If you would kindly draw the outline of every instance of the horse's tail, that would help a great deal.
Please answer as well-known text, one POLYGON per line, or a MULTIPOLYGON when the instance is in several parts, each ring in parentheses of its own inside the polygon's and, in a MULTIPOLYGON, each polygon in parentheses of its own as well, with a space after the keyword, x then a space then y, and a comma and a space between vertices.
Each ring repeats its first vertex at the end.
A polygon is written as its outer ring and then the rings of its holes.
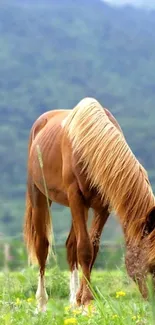
POLYGON ((36 262, 36 257, 34 251, 35 234, 35 230, 33 222, 33 211, 31 201, 29 195, 28 190, 27 188, 26 199, 25 217, 24 224, 24 238, 26 245, 29 256, 29 258, 31 261, 32 262, 36 262))
MULTIPOLYGON (((51 229, 51 223, 50 216, 47 204, 47 199, 39 190, 35 185, 29 176, 29 165, 27 171, 27 181, 26 202, 24 222, 24 238, 29 256, 29 260, 33 263, 38 263, 37 251, 37 247, 42 240, 42 246, 46 245, 45 249, 47 252, 49 248, 51 229), (38 212, 39 209, 39 214, 38 212)), ((46 120, 37 120, 34 124, 31 130, 29 139, 28 148, 28 164, 29 160, 32 143, 35 137, 45 124, 46 120)))
POLYGON ((34 133, 34 126, 33 126, 30 132, 30 135, 28 145, 27 170, 27 180, 26 199, 25 209, 24 224, 24 238, 29 256, 31 261, 35 261, 36 260, 34 252, 34 248, 35 236, 35 231, 34 227, 32 214, 33 214, 32 202, 32 198, 30 198, 31 192, 30 194, 30 189, 29 170, 28 166, 30 153, 31 147, 33 141, 34 133))
MULTIPOLYGON (((33 253, 33 248, 32 250, 34 240, 35 232, 34 226, 33 224, 32 213, 33 209, 32 206, 32 202, 30 196, 29 185, 30 187, 29 180, 29 174, 28 165, 27 168, 27 180, 26 199, 25 209, 24 224, 24 238, 31 261, 35 259, 32 257, 33 253)), ((28 145, 28 163, 29 161, 29 157, 32 143, 33 139, 33 129, 32 127, 30 134, 28 145)))
POLYGON ((26 209, 25 216, 24 233, 24 237, 26 244, 29 258, 29 262, 33 264, 42 264, 42 260, 46 260, 46 259, 50 252, 51 244, 51 219, 46 200, 46 197, 34 186, 35 195, 37 196, 37 199, 35 203, 36 205, 37 206, 33 207, 31 201, 29 194, 27 191, 26 200, 26 209))

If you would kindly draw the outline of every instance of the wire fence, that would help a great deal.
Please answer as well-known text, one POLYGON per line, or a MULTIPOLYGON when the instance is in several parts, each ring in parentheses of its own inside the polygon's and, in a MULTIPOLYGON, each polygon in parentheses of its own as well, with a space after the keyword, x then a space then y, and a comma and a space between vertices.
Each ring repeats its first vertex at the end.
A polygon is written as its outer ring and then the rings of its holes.
MULTIPOLYGON (((28 265, 28 258, 25 246, 23 239, 23 235, 24 234, 20 233, 14 236, 6 236, 1 233, 0 236, 0 270, 18 270, 22 268, 26 268, 28 265)), ((102 268, 110 269, 114 269, 122 265, 122 259, 124 255, 124 243, 108 242, 101 243, 97 259, 94 267, 97 269, 104 269, 102 268)), ((65 244, 60 243, 55 245, 55 247, 57 258, 57 262, 60 268, 64 270, 68 269, 66 254, 66 249, 65 244)), ((55 263, 52 257, 50 257, 48 263, 48 267, 52 267, 55 263)))

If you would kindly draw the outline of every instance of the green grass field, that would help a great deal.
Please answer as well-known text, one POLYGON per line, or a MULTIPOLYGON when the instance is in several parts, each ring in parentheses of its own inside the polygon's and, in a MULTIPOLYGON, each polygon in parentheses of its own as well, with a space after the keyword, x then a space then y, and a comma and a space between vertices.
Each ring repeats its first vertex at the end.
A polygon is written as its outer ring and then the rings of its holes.
POLYGON ((0 273, 0 325, 27 325, 31 324, 44 325, 82 324, 97 325, 126 325, 137 324, 141 325, 146 324, 151 325, 155 325, 155 319, 153 319, 153 303, 143 301, 136 286, 127 276, 123 270, 115 271, 93 271, 92 276, 92 286, 96 297, 94 302, 89 308, 85 315, 79 308, 70 309, 69 302, 69 273, 60 271, 56 268, 50 270, 48 269, 46 273, 46 285, 49 296, 49 300, 46 313, 36 313, 36 306, 35 295, 37 284, 37 270, 33 268, 29 268, 20 272, 14 272, 0 273))

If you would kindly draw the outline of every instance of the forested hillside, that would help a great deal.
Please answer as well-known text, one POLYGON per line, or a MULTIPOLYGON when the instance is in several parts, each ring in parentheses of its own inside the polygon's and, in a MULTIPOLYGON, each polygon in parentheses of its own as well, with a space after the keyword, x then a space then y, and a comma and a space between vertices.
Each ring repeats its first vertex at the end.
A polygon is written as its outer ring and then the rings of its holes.
MULTIPOLYGON (((85 96, 94 96, 115 115, 124 131, 127 140, 135 154, 149 172, 151 181, 155 190, 155 24, 154 13, 128 7, 124 8, 113 8, 98 0, 82 0, 74 1, 70 0, 40 1, 35 0, 27 1, 7 0, 0 3, 0 150, 0 175, 1 179, 0 196, 0 232, 13 235, 21 231, 21 227, 23 220, 25 191, 27 146, 30 128, 35 119, 42 113, 50 109, 61 108, 71 108, 85 96)), ((55 223, 55 232, 64 232, 69 221, 65 216, 68 212, 57 206, 54 215, 60 216, 55 223)), ((107 240, 111 235, 112 231, 108 231, 107 240)))

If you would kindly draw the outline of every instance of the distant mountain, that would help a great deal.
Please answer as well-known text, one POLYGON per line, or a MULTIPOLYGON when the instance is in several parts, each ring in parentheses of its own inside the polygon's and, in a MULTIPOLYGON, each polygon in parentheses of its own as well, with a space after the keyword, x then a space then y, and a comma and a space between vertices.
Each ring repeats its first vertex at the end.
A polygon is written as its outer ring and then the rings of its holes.
POLYGON ((137 7, 141 7, 153 9, 155 8, 155 0, 105 0, 105 2, 114 5, 112 4, 121 6, 126 5, 131 5, 137 7))
MULTIPOLYGON (((0 2, 0 154, 0 232, 13 235, 22 230, 26 181, 27 148, 29 132, 34 121, 39 115, 48 110, 58 108, 71 108, 85 96, 95 96, 104 106, 109 108, 121 124, 128 142, 136 156, 148 170, 152 184, 155 190, 155 41, 155 24, 154 13, 128 7, 114 8, 98 0, 80 0, 76 1, 70 0, 7 0, 0 2)), ((54 215, 56 215, 55 228, 58 234, 66 232, 69 226, 70 218, 66 219, 67 211, 57 206, 54 215)), ((115 237, 115 231, 109 231, 108 239, 115 237)))

